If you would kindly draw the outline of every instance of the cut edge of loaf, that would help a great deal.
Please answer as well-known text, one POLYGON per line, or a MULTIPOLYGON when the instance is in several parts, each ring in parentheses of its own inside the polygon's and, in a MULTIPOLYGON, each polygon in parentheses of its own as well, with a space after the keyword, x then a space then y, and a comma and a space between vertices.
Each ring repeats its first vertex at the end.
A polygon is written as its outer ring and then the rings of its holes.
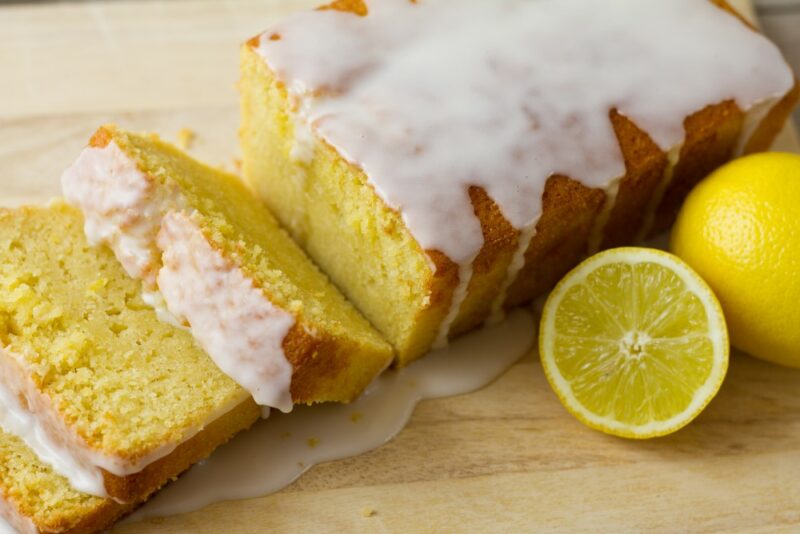
POLYGON ((316 179, 317 172, 304 177, 306 169, 283 157, 247 158, 250 151, 265 150, 265 154, 289 152, 294 128, 289 117, 285 90, 280 83, 265 83, 270 76, 267 66, 248 45, 244 45, 242 58, 244 72, 251 72, 256 85, 250 85, 245 78, 239 86, 243 94, 241 140, 243 152, 243 175, 246 182, 262 199, 289 232, 346 295, 394 345, 399 363, 407 362, 425 353, 436 338, 438 326, 445 317, 458 277, 458 267, 443 254, 435 251, 428 256, 409 233, 397 212, 371 199, 378 198, 363 173, 344 159, 328 144, 321 142, 314 166, 326 169, 337 181, 329 184, 316 179), (385 268, 377 256, 362 255, 356 259, 343 254, 334 260, 319 253, 318 247, 325 247, 343 232, 351 232, 363 240, 382 239, 382 250, 390 250, 396 268, 391 277, 392 283, 385 283, 379 288, 369 284, 369 275, 365 273, 361 278, 362 284, 350 288, 342 282, 342 277, 364 265, 371 265, 373 273, 385 268), (313 220, 291 210, 304 204, 303 192, 315 195, 315 210, 325 210, 336 224, 315 228, 310 232, 303 226, 313 220), (258 99, 258 95, 266 95, 276 106, 271 110, 280 116, 273 125, 253 117, 265 108, 257 105, 248 110, 249 103, 258 99), (281 177, 287 191, 280 196, 270 194, 253 175, 268 172, 281 177), (367 295, 384 294, 396 306, 370 309, 367 295), (259 149, 251 145, 261 127, 275 128, 271 141, 259 143, 259 149), (337 191, 341 191, 351 211, 330 201, 337 198, 337 191), (412 265, 412 273, 402 273, 401 266, 412 265), (358 205, 367 206, 361 213, 355 210, 358 205), (287 190, 299 184, 297 192, 287 190), (253 166, 274 168, 255 170, 253 166), (411 303, 399 312, 402 304, 411 303))

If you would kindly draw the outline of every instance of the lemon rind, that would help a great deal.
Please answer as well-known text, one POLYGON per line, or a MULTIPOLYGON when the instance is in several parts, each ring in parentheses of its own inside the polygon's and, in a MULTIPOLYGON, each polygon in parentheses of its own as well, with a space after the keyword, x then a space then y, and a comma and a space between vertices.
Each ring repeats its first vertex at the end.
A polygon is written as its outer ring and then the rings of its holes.
POLYGON ((589 258, 570 271, 557 285, 548 297, 543 309, 539 337, 540 356, 545 376, 561 402, 569 412, 589 427, 605 433, 627 438, 642 439, 661 436, 675 432, 686 425, 698 416, 714 397, 720 388, 728 369, 729 349, 728 333, 721 306, 710 287, 680 258, 664 251, 639 247, 622 247, 604 251, 589 258), (576 399, 569 384, 562 376, 555 361, 546 355, 553 353, 554 336, 547 334, 554 332, 555 311, 569 288, 584 282, 590 273, 603 266, 613 263, 633 263, 652 262, 673 270, 684 282, 689 290, 699 298, 707 314, 709 326, 709 339, 713 345, 714 364, 707 380, 696 392, 689 406, 683 411, 664 421, 655 421, 642 425, 628 425, 608 417, 599 416, 587 409, 576 399))

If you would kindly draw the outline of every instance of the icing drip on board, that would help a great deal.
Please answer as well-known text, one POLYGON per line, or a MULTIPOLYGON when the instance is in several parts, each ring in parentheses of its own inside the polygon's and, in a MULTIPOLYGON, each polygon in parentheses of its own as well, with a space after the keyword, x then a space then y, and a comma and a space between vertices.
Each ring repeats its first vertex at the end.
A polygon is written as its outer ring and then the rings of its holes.
POLYGON ((260 40, 258 51, 298 103, 311 130, 367 175, 372 186, 389 207, 398 210, 411 233, 425 250, 440 250, 461 267, 473 261, 483 245, 483 236, 468 194, 469 186, 482 186, 516 230, 533 227, 540 216, 545 181, 553 174, 565 175, 591 188, 609 189, 626 171, 608 112, 615 108, 648 134, 665 152, 682 143, 684 118, 705 107, 731 98, 745 111, 760 101, 785 94, 795 82, 777 47, 711 2, 695 0, 613 0, 598 10, 595 0, 507 0, 489 3, 483 0, 369 1, 366 17, 333 10, 299 13, 270 29, 260 40))
POLYGON ((131 522, 149 518, 188 512, 218 501, 258 497, 282 489, 315 464, 357 455, 384 445, 403 429, 417 404, 421 400, 462 394, 482 388, 497 378, 523 356, 530 353, 535 340, 536 328, 531 311, 519 309, 510 313, 503 323, 476 331, 458 339, 445 349, 433 353, 401 370, 391 369, 384 373, 356 400, 348 405, 330 403, 312 406, 297 406, 291 414, 274 414, 238 436, 164 489, 126 521, 131 522))

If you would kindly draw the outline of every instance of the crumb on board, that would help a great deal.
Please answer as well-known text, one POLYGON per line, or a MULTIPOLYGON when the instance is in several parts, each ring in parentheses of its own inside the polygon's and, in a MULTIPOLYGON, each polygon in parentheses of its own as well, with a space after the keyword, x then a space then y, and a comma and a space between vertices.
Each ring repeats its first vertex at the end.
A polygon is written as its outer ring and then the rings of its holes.
POLYGON ((301 461, 298 461, 297 464, 300 468, 304 468, 305 467, 305 463, 301 461))
POLYGON ((177 134, 177 143, 179 147, 183 150, 188 150, 190 147, 196 136, 195 132, 188 128, 181 128, 177 134))
POLYGON ((361 511, 361 515, 366 518, 371 517, 377 514, 377 512, 374 508, 370 507, 363 507, 361 511))
POLYGON ((350 418, 351 422, 356 423, 362 419, 363 417, 363 413, 356 411, 351 414, 350 418))
POLYGON ((311 448, 314 448, 318 445, 320 441, 319 439, 314 437, 310 437, 307 441, 307 445, 311 448))
POLYGON ((287 431, 285 431, 280 434, 280 438, 282 439, 286 439, 292 436, 291 432, 287 431))

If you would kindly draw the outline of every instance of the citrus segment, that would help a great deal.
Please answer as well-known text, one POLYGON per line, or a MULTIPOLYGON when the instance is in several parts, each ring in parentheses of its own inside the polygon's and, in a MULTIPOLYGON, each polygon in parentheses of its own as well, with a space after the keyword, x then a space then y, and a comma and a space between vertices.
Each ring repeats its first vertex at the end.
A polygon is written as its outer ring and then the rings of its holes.
POLYGON ((618 248, 595 255, 570 272, 552 292, 545 305, 540 332, 540 349, 543 366, 548 379, 566 408, 589 426, 611 434, 637 438, 651 437, 673 432, 695 418, 717 392, 727 369, 728 355, 727 331, 719 304, 708 286, 681 260, 665 252, 640 248, 618 248))

